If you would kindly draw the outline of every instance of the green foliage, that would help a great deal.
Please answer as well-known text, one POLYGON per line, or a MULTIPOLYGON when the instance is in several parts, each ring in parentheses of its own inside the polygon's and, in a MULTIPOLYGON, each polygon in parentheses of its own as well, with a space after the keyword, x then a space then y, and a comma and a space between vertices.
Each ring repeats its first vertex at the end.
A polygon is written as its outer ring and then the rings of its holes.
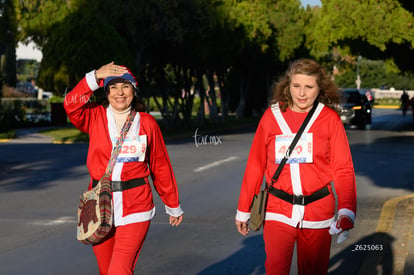
POLYGON ((48 101, 50 103, 63 103, 64 101, 64 97, 60 96, 55 96, 55 95, 51 97, 50 97, 48 101))
MULTIPOLYGON (((361 59, 359 63, 359 70, 361 82, 361 87, 372 88, 388 88, 393 87, 397 89, 414 89, 414 78, 412 73, 399 74, 394 71, 389 69, 389 63, 382 61, 374 61, 365 59, 361 59)), ((335 77, 335 81, 339 87, 356 87, 357 69, 356 65, 350 66, 347 62, 337 66, 339 73, 335 77)))
POLYGON ((376 98, 374 104, 375 105, 392 106, 399 106, 401 103, 399 96, 398 98, 376 98))
POLYGON ((33 60, 22 59, 17 61, 17 77, 18 81, 24 82, 29 80, 32 79, 36 79, 37 77, 39 67, 39 63, 35 60, 33 60))
MULTIPOLYGON (((26 1, 13 0, 16 8, 16 16, 20 27, 19 36, 19 40, 24 40, 29 38, 41 47, 46 43, 53 30, 52 26, 62 23, 74 8, 77 1, 56 0, 52 1, 44 0, 24 0, 26 1)), ((61 35, 65 33, 60 33, 61 35)))
MULTIPOLYGON (((16 55, 15 50, 17 43, 16 34, 17 36, 17 24, 15 11, 13 1, 9 0, 4 1, 0 1, 0 9, 1 13, 0 20, 0 91, 4 84, 14 88, 16 85, 16 55)), ((1 97, 1 90, 0 95, 1 97)))
MULTIPOLYGON (((373 87, 393 83, 397 89, 397 81, 402 85, 411 85, 406 78, 397 79, 402 63, 411 66, 410 50, 414 43, 413 25, 414 21, 411 13, 403 8, 397 0, 346 0, 322 0, 323 8, 303 9, 299 0, 175 0, 135 0, 115 1, 111 0, 91 1, 80 0, 68 1, 27 0, 23 1, 13 0, 19 25, 18 39, 23 40, 32 39, 42 48, 43 56, 37 81, 39 86, 60 96, 72 89, 85 73, 112 61, 128 66, 137 76, 141 93, 149 104, 151 109, 161 109, 170 126, 180 120, 190 123, 192 112, 199 112, 199 117, 204 117, 204 112, 197 100, 205 98, 209 103, 210 110, 221 109, 225 118, 229 110, 249 114, 260 111, 266 105, 267 93, 274 77, 280 74, 292 59, 309 56, 317 58, 329 71, 335 66, 341 71, 335 78, 342 85, 355 86, 356 72, 356 55, 364 57, 359 65, 363 87, 373 87), (217 89, 218 100, 206 91, 217 89), (385 65, 376 63, 378 59, 387 60, 385 65)), ((100 90, 92 100, 100 100, 103 94, 100 90)))
POLYGON ((406 89, 410 90, 414 90, 414 75, 410 72, 411 73, 399 74, 391 74, 387 75, 387 76, 384 83, 386 88, 387 87, 389 88, 393 87, 398 90, 406 89))
POLYGON ((40 67, 38 79, 38 85, 58 95, 63 95, 66 90, 72 89, 85 73, 113 60, 120 64, 130 65, 126 61, 132 59, 126 50, 127 44, 114 29, 111 25, 110 16, 103 16, 98 9, 100 4, 94 1, 86 2, 80 1, 71 1, 69 6, 66 1, 29 1, 19 2, 21 23, 23 30, 20 35, 24 37, 30 37, 42 47, 43 58, 40 67))
POLYGON ((354 0, 322 0, 322 8, 315 13, 313 18, 307 28, 307 37, 306 46, 314 57, 319 58, 327 55, 335 48, 340 54, 340 58, 344 58, 361 55, 366 58, 373 60, 382 60, 393 59, 393 61, 400 69, 407 70, 414 70, 411 60, 414 58, 414 54, 411 49, 414 44, 414 18, 411 11, 404 9, 399 0, 370 0, 366 1, 354 0))
POLYGON ((282 0, 276 2, 276 3, 267 7, 268 13, 268 18, 270 18, 273 28, 273 30, 278 30, 273 35, 272 39, 274 40, 279 53, 278 53, 276 61, 286 61, 293 57, 295 53, 301 46, 304 41, 304 31, 306 16, 304 9, 299 9, 298 1, 294 0, 282 0))
POLYGON ((17 100, 13 100, 15 101, 8 102, 8 104, 3 102, 0 102, 0 133, 10 132, 11 131, 21 126, 22 125, 25 118, 25 112, 21 101, 17 100))
POLYGON ((357 0, 324 0, 322 5, 321 14, 313 32, 320 39, 314 40, 312 52, 316 54, 328 51, 327 45, 340 45, 340 41, 351 40, 361 40, 383 51, 387 48, 388 43, 402 44, 405 40, 414 45, 414 34, 413 29, 414 19, 411 13, 401 7, 398 1, 394 0, 384 0, 380 1, 374 0, 363 1, 357 0))
POLYGON ((284 61, 293 56, 295 51, 303 43, 304 21, 305 17, 304 10, 300 8, 300 3, 296 0, 284 0, 276 1, 268 0, 266 1, 239 1, 234 3, 230 10, 229 19, 235 29, 239 29, 243 30, 245 41, 241 41, 244 43, 256 45, 261 53, 271 52, 274 61, 284 61))
POLYGON ((1 131, 1 127, 0 130, 0 140, 3 139, 12 139, 16 138, 16 134, 14 130, 12 130, 4 132, 1 131))

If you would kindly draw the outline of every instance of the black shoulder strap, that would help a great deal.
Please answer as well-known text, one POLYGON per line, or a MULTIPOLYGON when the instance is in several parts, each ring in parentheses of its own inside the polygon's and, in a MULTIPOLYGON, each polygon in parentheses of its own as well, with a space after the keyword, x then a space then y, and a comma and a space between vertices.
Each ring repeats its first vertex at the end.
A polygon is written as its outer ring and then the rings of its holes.
POLYGON ((288 150, 281 161, 273 177, 272 176, 272 181, 268 187, 269 189, 273 188, 273 185, 277 180, 285 164, 290 156, 291 153, 294 149, 303 132, 311 118, 317 107, 319 103, 317 99, 316 99, 314 103, 312 108, 307 115, 300 128, 296 134, 289 147, 288 150))

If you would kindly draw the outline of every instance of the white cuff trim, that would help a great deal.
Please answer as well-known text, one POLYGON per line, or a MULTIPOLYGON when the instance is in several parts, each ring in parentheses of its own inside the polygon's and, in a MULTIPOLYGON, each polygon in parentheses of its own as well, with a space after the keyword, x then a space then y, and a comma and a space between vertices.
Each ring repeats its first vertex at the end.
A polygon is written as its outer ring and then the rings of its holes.
POLYGON ((178 217, 180 216, 184 213, 180 206, 179 206, 176 208, 171 208, 167 206, 165 206, 165 210, 167 214, 174 217, 178 217))
POLYGON ((241 222, 247 222, 250 218, 251 214, 246 212, 244 212, 237 210, 235 219, 241 222))
POLYGON ((342 208, 338 210, 338 217, 342 216, 340 215, 345 215, 349 217, 350 219, 351 217, 352 222, 355 222, 355 216, 356 216, 354 212, 350 210, 345 208, 342 208))
POLYGON ((97 82, 95 75, 95 70, 93 70, 85 75, 86 80, 89 87, 92 91, 94 91, 100 88, 100 87, 97 82))

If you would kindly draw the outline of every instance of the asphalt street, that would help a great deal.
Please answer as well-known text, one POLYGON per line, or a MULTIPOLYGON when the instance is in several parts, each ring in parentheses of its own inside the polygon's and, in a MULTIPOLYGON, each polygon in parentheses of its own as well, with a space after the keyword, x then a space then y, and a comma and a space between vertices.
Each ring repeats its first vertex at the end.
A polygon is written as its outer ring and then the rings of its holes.
MULTIPOLYGON (((250 145, 254 135, 254 129, 229 133, 205 133, 200 127, 196 134, 208 137, 206 143, 191 136, 166 142, 179 187, 181 203, 185 212, 183 224, 176 228, 169 227, 163 204, 155 194, 157 214, 153 221, 134 274, 264 274, 263 264, 265 257, 261 232, 252 232, 246 237, 239 235, 234 227, 234 217, 242 178, 250 145)), ((89 178, 85 165, 88 144, 52 144, 51 140, 31 130, 20 131, 17 139, 0 144, 0 214, 0 275, 27 274, 98 274, 94 257, 90 247, 76 241, 75 222, 79 194, 85 189, 89 178)), ((355 166, 358 189, 358 210, 356 224, 349 237, 343 244, 337 244, 334 239, 332 246, 330 274, 414 274, 413 214, 414 208, 414 180, 412 175, 414 144, 414 123, 409 116, 403 118, 397 110, 374 110, 373 123, 370 130, 364 131, 351 128, 347 129, 355 166)), ((292 275, 297 273, 293 264, 292 275)))

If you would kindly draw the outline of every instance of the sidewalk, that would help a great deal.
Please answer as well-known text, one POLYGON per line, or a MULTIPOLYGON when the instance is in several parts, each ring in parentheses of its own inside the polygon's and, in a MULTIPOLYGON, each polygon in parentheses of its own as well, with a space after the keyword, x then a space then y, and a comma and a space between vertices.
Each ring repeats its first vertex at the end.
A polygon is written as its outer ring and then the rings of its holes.
POLYGON ((39 133, 43 130, 51 128, 49 127, 38 127, 34 128, 27 128, 14 130, 16 131, 16 139, 0 140, 0 143, 5 142, 13 144, 42 143, 53 143, 53 138, 49 136, 39 133))

